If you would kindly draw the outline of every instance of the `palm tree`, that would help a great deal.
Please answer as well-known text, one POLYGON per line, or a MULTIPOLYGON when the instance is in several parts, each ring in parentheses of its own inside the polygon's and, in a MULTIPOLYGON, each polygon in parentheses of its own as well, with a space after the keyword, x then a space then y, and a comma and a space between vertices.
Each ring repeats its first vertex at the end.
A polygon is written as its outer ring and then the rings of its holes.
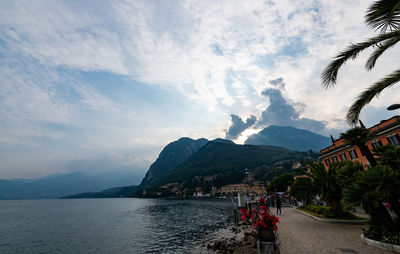
POLYGON ((340 167, 338 169, 336 176, 338 182, 342 189, 343 189, 352 184, 358 173, 364 171, 364 166, 360 163, 357 161, 355 162, 347 160, 342 162, 340 167))
POLYGON ((372 167, 377 165, 377 163, 371 152, 368 147, 367 148, 366 142, 375 136, 365 128, 356 126, 348 130, 344 133, 340 133, 340 138, 345 139, 348 144, 353 146, 357 146, 365 157, 366 157, 372 167))
POLYGON ((331 164, 327 171, 325 167, 321 162, 318 163, 313 163, 309 164, 310 170, 310 175, 314 188, 321 197, 321 199, 327 202, 329 207, 338 215, 343 212, 343 207, 341 204, 342 194, 342 190, 337 179, 336 174, 338 169, 343 163, 337 163, 331 164))
POLYGON ((389 144, 389 145, 378 147, 374 149, 374 153, 378 156, 377 160, 379 164, 386 165, 390 166, 393 170, 400 172, 400 146, 396 146, 389 144))
POLYGON ((384 229, 389 230, 399 230, 399 224, 394 222, 390 215, 382 203, 388 200, 390 203, 393 193, 399 194, 399 173, 385 165, 378 165, 377 167, 373 167, 366 171, 357 172, 356 178, 344 191, 343 201, 356 206, 359 205, 370 215, 371 225, 377 228, 382 232, 384 229))
MULTIPOLYGON (((374 152, 378 157, 377 162, 378 160, 379 165, 384 165, 388 166, 396 172, 399 173, 399 177, 398 181, 400 182, 400 147, 398 146, 391 145, 387 145, 385 146, 379 147, 375 149, 374 148, 374 152)), ((391 203, 393 209, 399 218, 400 218, 400 189, 399 189, 395 192, 391 192, 391 194, 389 198, 389 202, 391 203)))
MULTIPOLYGON (((377 60, 386 50, 394 46, 400 39, 400 0, 378 0, 369 7, 364 21, 371 27, 376 30, 380 30, 380 34, 365 41, 360 43, 352 44, 338 54, 334 59, 324 70, 321 76, 323 86, 326 88, 332 87, 336 84, 338 71, 349 59, 355 59, 364 50, 373 46, 374 50, 366 62, 365 69, 370 70, 374 67, 377 60)), ((347 113, 347 122, 351 125, 356 125, 362 108, 370 102, 374 97, 379 95, 383 90, 395 84, 400 81, 400 69, 394 71, 372 85, 359 95, 355 102, 352 104, 347 113)))

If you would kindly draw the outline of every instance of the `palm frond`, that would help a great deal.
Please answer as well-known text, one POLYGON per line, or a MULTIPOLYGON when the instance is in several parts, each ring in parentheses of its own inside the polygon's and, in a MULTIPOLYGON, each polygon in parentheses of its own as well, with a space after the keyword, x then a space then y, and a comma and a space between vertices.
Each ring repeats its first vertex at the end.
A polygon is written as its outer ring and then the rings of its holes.
POLYGON ((345 64, 347 60, 356 58, 360 52, 372 46, 382 42, 389 39, 400 36, 400 31, 393 31, 395 32, 390 32, 373 37, 364 42, 352 44, 347 48, 343 51, 338 54, 334 59, 324 70, 321 75, 322 83, 325 88, 335 85, 337 79, 337 75, 338 71, 343 64, 345 64))
POLYGON ((394 37, 384 41, 381 45, 379 45, 376 49, 371 55, 368 59, 366 63, 365 67, 367 70, 371 70, 374 67, 377 60, 388 48, 393 47, 396 43, 400 41, 400 35, 395 37, 394 37))
POLYGON ((356 126, 352 128, 343 133, 340 133, 340 139, 342 139, 346 140, 346 143, 353 145, 365 144, 368 140, 372 138, 372 133, 370 133, 367 129, 363 127, 356 126))
POLYGON ((388 75, 384 78, 377 82, 362 93, 361 93, 357 99, 352 105, 348 111, 346 116, 348 124, 352 125, 356 125, 362 108, 370 102, 374 97, 379 95, 384 89, 389 87, 400 81, 400 69, 388 75))
POLYGON ((400 27, 400 0, 379 0, 370 5, 367 11, 365 18, 365 22, 374 29, 379 30, 383 33, 389 30, 398 30, 400 27))

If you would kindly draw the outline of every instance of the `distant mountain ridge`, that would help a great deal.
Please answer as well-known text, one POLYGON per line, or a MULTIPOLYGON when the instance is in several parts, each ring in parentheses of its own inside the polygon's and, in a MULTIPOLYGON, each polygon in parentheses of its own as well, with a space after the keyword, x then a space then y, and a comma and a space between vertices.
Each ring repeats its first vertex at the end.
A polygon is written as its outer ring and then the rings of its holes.
POLYGON ((129 197, 132 193, 137 188, 136 184, 131 186, 124 186, 111 188, 98 192, 87 192, 71 195, 69 195, 61 197, 61 199, 70 199, 91 198, 114 198, 125 197, 129 197))
POLYGON ((142 176, 134 173, 125 173, 117 172, 109 173, 93 176, 89 176, 79 172, 73 172, 75 173, 63 174, 56 174, 34 179, 14 179, 8 180, 0 179, 0 200, 21 199, 41 199, 58 198, 64 196, 83 192, 100 191, 112 187, 126 185, 138 184, 142 176))
POLYGON ((302 151, 312 150, 318 152, 322 149, 332 144, 329 138, 312 132, 307 130, 301 129, 296 128, 288 126, 278 126, 272 125, 255 134, 251 135, 245 142, 245 144, 258 145, 267 145, 278 146, 287 148, 291 150, 302 151))

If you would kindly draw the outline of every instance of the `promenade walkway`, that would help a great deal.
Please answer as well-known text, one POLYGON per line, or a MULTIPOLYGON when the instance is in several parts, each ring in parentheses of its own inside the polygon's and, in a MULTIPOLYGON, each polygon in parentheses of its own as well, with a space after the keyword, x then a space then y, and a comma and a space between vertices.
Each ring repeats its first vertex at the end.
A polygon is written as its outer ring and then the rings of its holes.
POLYGON ((281 247, 280 249, 282 254, 289 254, 310 253, 314 254, 337 253, 358 253, 367 254, 371 253, 378 254, 389 254, 393 252, 386 251, 364 244, 360 238, 362 225, 348 225, 327 223, 316 221, 296 211, 295 208, 290 208, 284 207, 282 210, 282 215, 278 215, 280 218, 279 228, 278 232, 281 243, 281 247))

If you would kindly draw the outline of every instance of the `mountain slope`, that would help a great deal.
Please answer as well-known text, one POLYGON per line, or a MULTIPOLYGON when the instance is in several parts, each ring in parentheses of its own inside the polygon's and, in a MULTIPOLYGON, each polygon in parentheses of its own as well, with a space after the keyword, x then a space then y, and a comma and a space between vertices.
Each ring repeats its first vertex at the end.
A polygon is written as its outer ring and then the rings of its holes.
POLYGON ((167 174, 154 183, 155 186, 171 182, 179 182, 189 180, 196 176, 200 176, 213 175, 227 172, 228 170, 235 169, 243 170, 247 168, 251 169, 261 165, 266 165, 271 166, 276 162, 288 159, 294 159, 302 153, 289 150, 281 147, 267 146, 244 145, 240 145, 225 143, 211 141, 174 168, 167 174))
POLYGON ((208 142, 208 140, 203 138, 202 139, 194 140, 190 138, 185 137, 171 143, 164 147, 156 161, 151 165, 149 169, 141 183, 140 186, 145 186, 150 185, 158 179, 162 177, 166 174, 173 168, 184 161, 187 158, 198 150, 208 142))
POLYGON ((304 151, 311 150, 319 152, 321 149, 326 147, 330 145, 330 139, 327 137, 305 130, 287 126, 276 126, 272 125, 255 134, 251 135, 245 142, 245 144, 260 145, 266 145, 279 146, 298 151, 304 151))

